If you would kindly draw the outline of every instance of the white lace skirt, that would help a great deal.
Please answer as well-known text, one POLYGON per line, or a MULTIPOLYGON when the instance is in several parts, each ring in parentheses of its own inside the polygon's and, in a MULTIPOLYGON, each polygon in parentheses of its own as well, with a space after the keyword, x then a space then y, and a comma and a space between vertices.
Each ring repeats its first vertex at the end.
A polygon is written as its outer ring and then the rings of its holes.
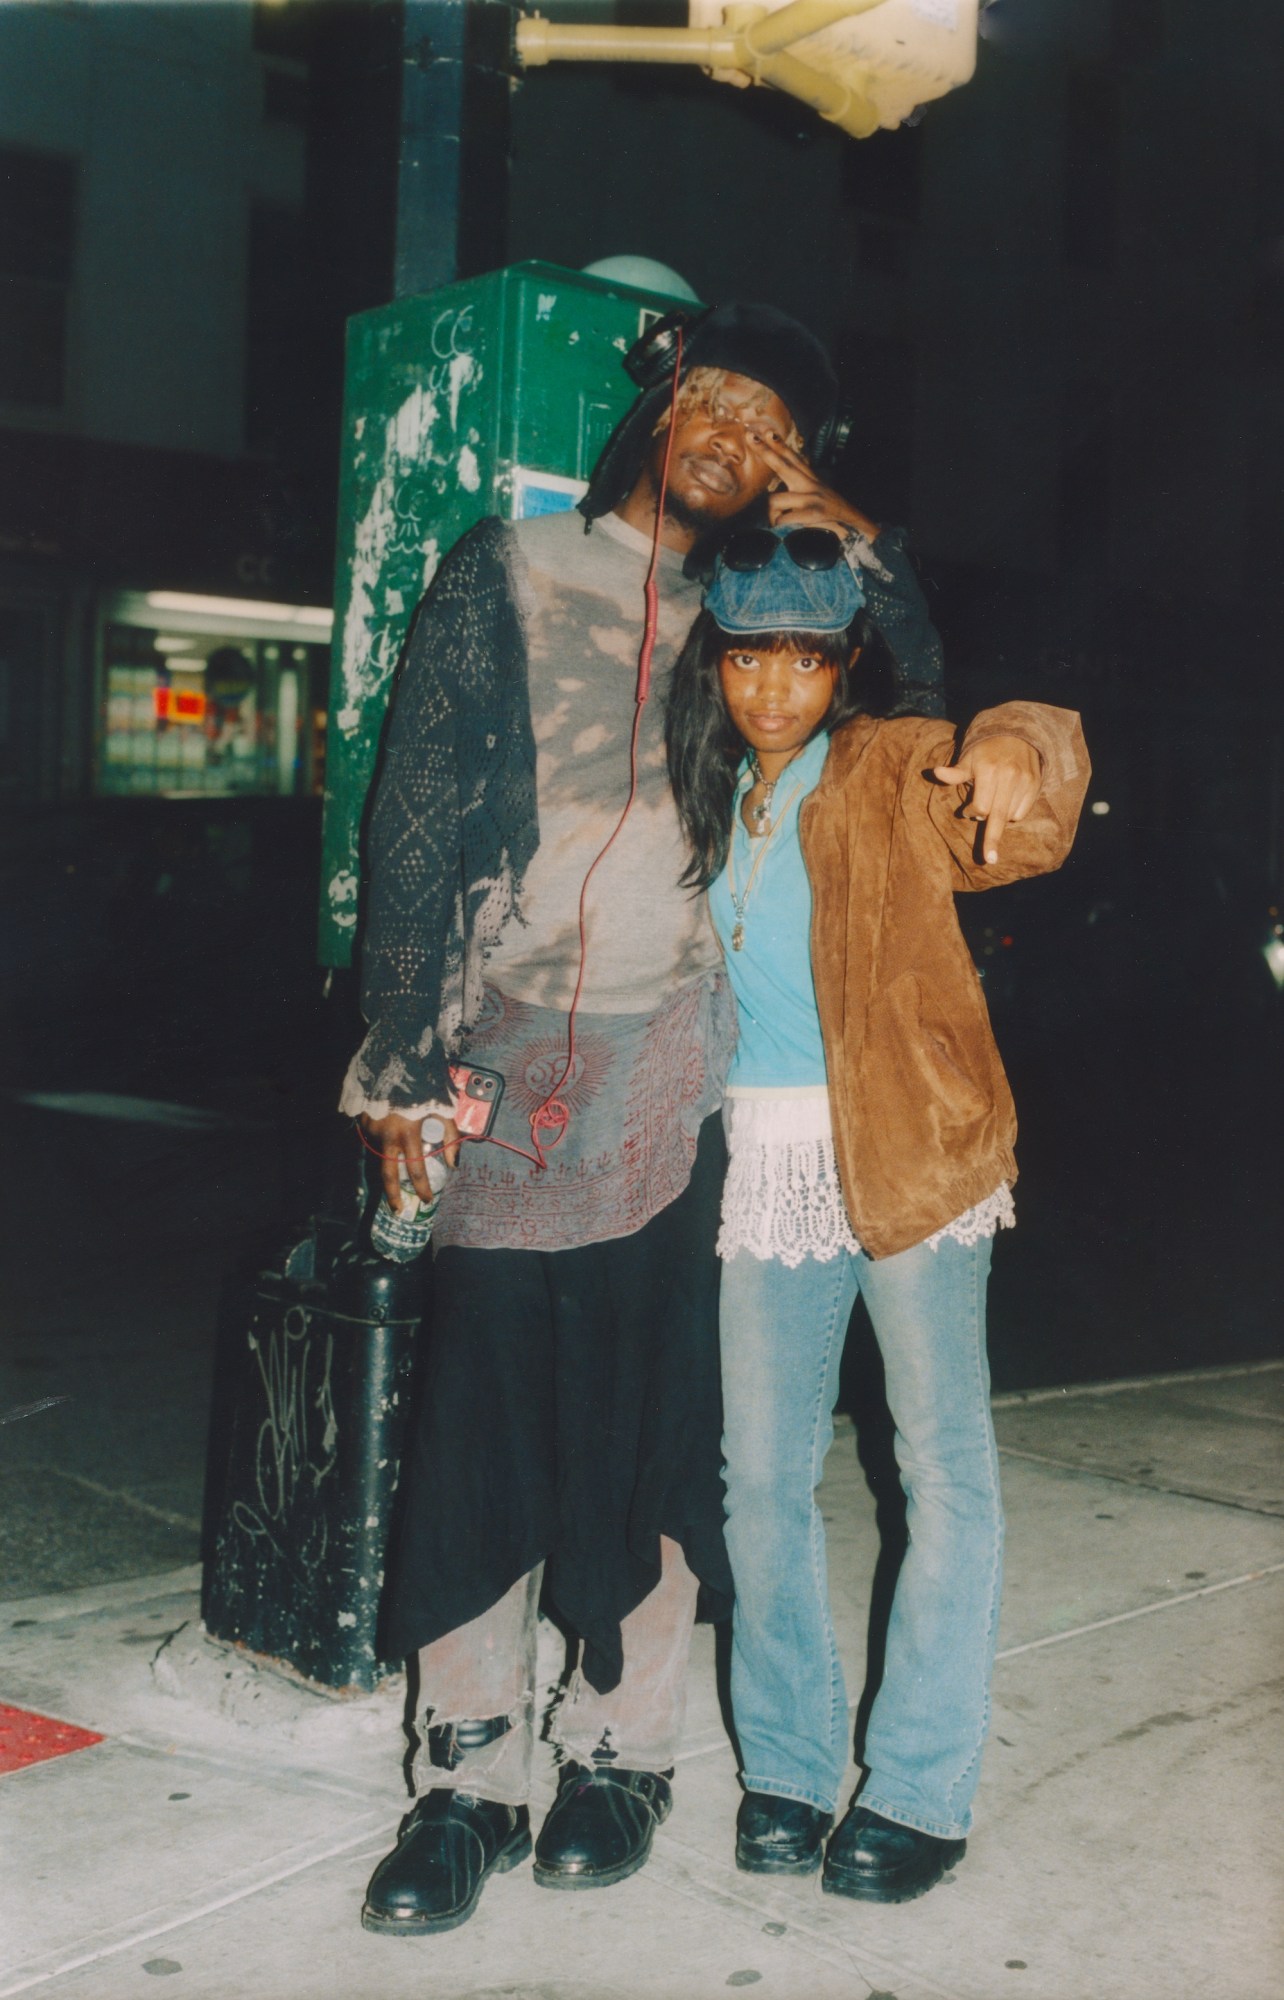
MULTIPOLYGON (((723 1108, 730 1156, 723 1197, 718 1253, 724 1260, 744 1250, 761 1260, 775 1259, 792 1268, 808 1257, 827 1262, 840 1252, 857 1253, 862 1249, 848 1222, 837 1173, 827 1088, 823 1086, 802 1090, 730 1089, 723 1108)), ((946 1238, 970 1245, 1016 1222, 1011 1189, 1004 1182, 991 1195, 925 1239, 933 1250, 946 1238)))

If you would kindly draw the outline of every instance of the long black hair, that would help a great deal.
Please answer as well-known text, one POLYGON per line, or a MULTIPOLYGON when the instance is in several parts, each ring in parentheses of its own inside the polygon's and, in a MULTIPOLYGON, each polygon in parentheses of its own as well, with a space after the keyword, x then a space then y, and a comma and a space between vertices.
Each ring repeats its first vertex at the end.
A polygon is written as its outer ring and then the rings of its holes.
POLYGON ((673 669, 666 704, 665 740, 670 783, 691 855, 680 884, 703 891, 726 866, 737 774, 747 746, 728 716, 722 691, 719 663, 728 651, 805 651, 838 668, 833 700, 820 728, 831 732, 864 710, 850 670, 853 654, 865 640, 864 613, 844 632, 825 634, 787 632, 738 635, 723 631, 707 611, 700 612, 673 669))

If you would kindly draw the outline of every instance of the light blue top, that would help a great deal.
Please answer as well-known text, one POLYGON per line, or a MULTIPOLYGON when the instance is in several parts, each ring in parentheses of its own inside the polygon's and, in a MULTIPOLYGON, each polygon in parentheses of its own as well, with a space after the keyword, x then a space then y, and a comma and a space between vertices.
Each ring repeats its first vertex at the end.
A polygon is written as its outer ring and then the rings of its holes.
POLYGON ((722 946, 738 1009, 739 1041, 728 1079, 729 1087, 807 1088, 825 1084, 827 1077, 810 960, 811 894, 799 841, 799 810, 819 780, 830 744, 823 731, 798 754, 781 775, 775 794, 776 820, 765 850, 762 837, 751 837, 744 826, 740 805, 753 777, 745 764, 734 801, 732 839, 728 865, 708 890, 710 913, 722 946), (742 949, 733 949, 733 934, 738 921, 731 896, 732 879, 744 910, 742 949))

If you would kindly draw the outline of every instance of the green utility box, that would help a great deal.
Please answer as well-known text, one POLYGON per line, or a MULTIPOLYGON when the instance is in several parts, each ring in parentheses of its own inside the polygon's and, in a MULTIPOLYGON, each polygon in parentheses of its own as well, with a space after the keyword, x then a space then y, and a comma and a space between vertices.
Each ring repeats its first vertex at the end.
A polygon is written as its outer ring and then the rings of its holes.
POLYGON ((442 557, 471 525, 488 514, 514 519, 573 506, 608 435, 636 393, 622 366, 623 356, 651 320, 685 301, 531 261, 362 314, 349 323, 339 505, 339 527, 321 882, 320 959, 331 967, 350 965, 358 914, 360 828, 392 678, 412 614, 442 557))

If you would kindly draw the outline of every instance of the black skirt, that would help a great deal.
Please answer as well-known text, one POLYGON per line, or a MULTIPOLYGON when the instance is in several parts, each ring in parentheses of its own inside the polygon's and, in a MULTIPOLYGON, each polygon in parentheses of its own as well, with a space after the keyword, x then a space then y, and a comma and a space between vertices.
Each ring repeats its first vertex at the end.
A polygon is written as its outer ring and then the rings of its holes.
POLYGON ((585 1641, 583 1668, 593 1688, 609 1693, 622 1674, 620 1623, 652 1589, 660 1576, 660 1536, 677 1540, 702 1587, 702 1614, 717 1619, 730 1611, 732 1582, 724 1545, 716 1238, 725 1161, 721 1119, 714 1116, 701 1129, 690 1181, 682 1194, 634 1235, 558 1252, 444 1248, 434 1262, 432 1323, 416 1433, 403 1468, 402 1503, 387 1600, 386 1654, 407 1655, 480 1615, 541 1560, 546 1561, 545 1586, 560 1617, 585 1641))

